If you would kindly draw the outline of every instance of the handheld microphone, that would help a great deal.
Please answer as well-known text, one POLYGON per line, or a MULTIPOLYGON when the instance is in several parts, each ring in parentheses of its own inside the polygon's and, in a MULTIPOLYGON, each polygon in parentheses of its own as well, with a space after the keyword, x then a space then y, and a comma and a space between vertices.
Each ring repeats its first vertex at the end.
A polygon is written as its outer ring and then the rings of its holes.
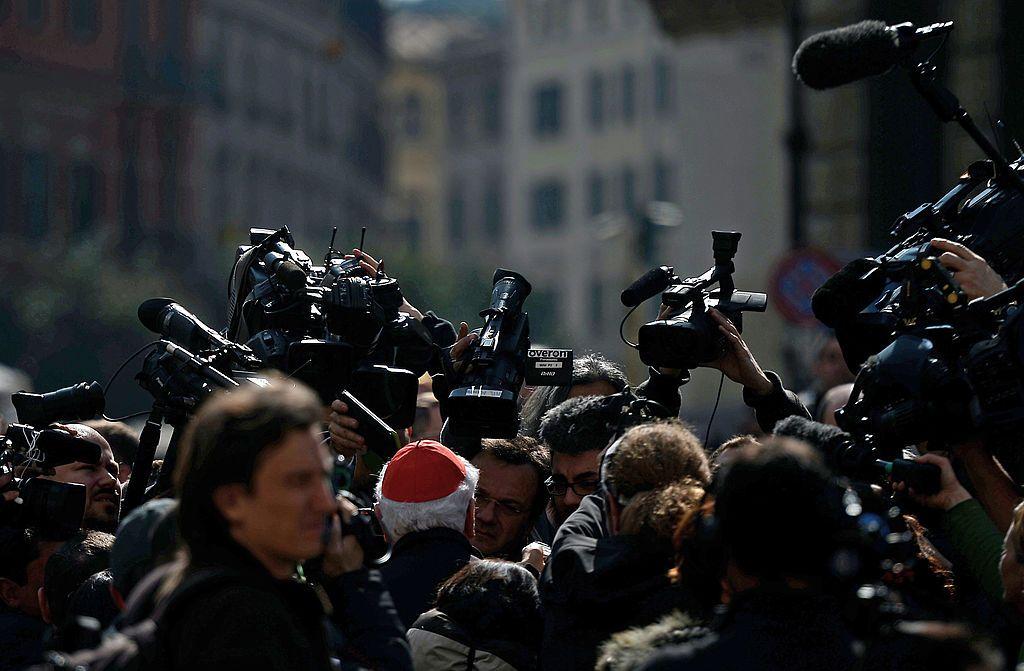
POLYGON ((673 266, 661 266, 650 270, 621 292, 620 299, 624 307, 634 307, 666 289, 672 282, 675 275, 673 266))
POLYGON ((816 34, 804 40, 793 57, 792 69, 800 81, 812 88, 821 90, 836 87, 865 78, 885 73, 913 51, 923 39, 949 33, 953 27, 953 22, 938 23, 916 29, 910 22, 888 27, 883 21, 870 20, 816 34))

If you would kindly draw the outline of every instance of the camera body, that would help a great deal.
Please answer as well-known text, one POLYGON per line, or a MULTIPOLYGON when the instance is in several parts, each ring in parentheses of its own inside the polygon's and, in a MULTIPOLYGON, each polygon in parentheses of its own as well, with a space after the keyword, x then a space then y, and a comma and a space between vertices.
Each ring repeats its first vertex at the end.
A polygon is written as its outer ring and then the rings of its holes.
POLYGON ((989 160, 974 162, 956 185, 935 204, 926 203, 897 219, 891 235, 904 238, 882 256, 853 261, 819 288, 811 302, 817 317, 834 328, 849 367, 859 371, 850 402, 836 417, 845 430, 861 438, 871 437, 890 456, 908 444, 926 441, 932 450, 980 434, 992 438, 1024 427, 1024 353, 1021 349, 1020 308, 1013 304, 1023 291, 1019 285, 991 297, 969 301, 952 273, 940 264, 929 242, 934 236, 957 240, 983 256, 1008 283, 1019 282, 1024 272, 1024 198, 1006 176, 997 175, 989 160))
MULTIPOLYGON (((435 351, 429 334, 419 323, 399 311, 404 299, 397 280, 379 271, 374 277, 367 274, 357 259, 344 258, 331 248, 319 267, 303 251, 294 248, 294 240, 287 226, 277 230, 250 229, 250 245, 239 247, 232 283, 237 283, 230 311, 229 338, 244 340, 265 366, 275 368, 310 385, 326 404, 346 394, 360 399, 370 425, 388 428, 388 433, 413 425, 418 378, 426 371, 435 351)), ((381 434, 369 447, 377 446, 386 459, 394 450, 393 436, 381 434)))
POLYGON ((628 307, 634 307, 660 291, 662 303, 670 309, 671 315, 643 325, 639 330, 638 347, 641 360, 648 366, 690 370, 719 358, 724 352, 724 338, 708 311, 712 307, 724 314, 742 333, 742 313, 748 311, 764 312, 767 305, 766 294, 736 290, 732 276, 735 271, 734 259, 741 236, 740 232, 712 231, 714 265, 700 276, 683 279, 678 278, 671 267, 664 266, 648 273, 623 292, 622 301, 628 307))
POLYGON ((527 353, 530 346, 528 313, 523 312, 524 303, 533 288, 526 278, 514 271, 498 268, 492 278, 492 293, 489 306, 479 313, 485 323, 477 332, 479 336, 471 345, 465 358, 464 369, 445 371, 452 380, 452 389, 447 399, 448 416, 444 434, 457 441, 471 441, 483 438, 510 438, 515 436, 518 428, 518 397, 525 377, 527 353))
MULTIPOLYGON (((26 423, 12 423, 0 439, 0 473, 13 476, 5 491, 18 490, 18 496, 14 501, 0 504, 0 525, 38 529, 53 537, 64 537, 81 527, 86 507, 86 486, 79 484, 59 482, 38 477, 52 474, 55 467, 75 462, 100 463, 101 451, 98 445, 58 428, 38 428, 26 423)), ((28 416, 43 427, 55 421, 91 418, 102 411, 104 400, 102 390, 96 382, 90 385, 85 383, 43 394, 28 394, 21 392, 14 395, 20 421, 25 408, 28 416)))

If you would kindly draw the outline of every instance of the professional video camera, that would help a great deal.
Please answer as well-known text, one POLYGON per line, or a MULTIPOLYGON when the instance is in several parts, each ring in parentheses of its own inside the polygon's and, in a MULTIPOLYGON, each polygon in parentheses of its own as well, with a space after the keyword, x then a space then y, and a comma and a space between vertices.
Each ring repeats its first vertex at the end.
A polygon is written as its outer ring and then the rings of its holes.
POLYGON ((0 503, 0 525, 40 529, 44 534, 59 538, 67 535, 80 527, 86 506, 86 489, 84 485, 41 479, 40 475, 52 475, 55 467, 76 462, 95 464, 102 458, 98 445, 57 428, 42 428, 58 420, 70 421, 92 418, 102 413, 105 405, 103 390, 97 382, 83 383, 43 394, 20 392, 13 394, 12 399, 20 423, 9 424, 5 435, 0 436, 0 475, 11 475, 11 480, 2 491, 18 490, 18 496, 12 503, 0 503))
POLYGON ((737 232, 712 231, 714 265, 698 277, 680 279, 669 265, 652 269, 622 292, 621 301, 625 307, 634 308, 660 292, 662 303, 671 308, 671 316, 647 323, 640 328, 637 345, 625 341, 639 350, 641 360, 649 366, 690 370, 719 358, 724 352, 724 338, 708 312, 708 308, 715 308, 729 318, 742 332, 742 311, 764 312, 767 304, 766 294, 736 290, 732 276, 735 271, 734 260, 741 234, 737 232), (718 290, 711 289, 717 283, 718 290))
POLYGON ((477 441, 481 438, 509 438, 515 436, 518 428, 518 396, 525 378, 527 354, 530 347, 528 314, 522 311, 524 303, 532 290, 530 283, 521 275, 513 271, 497 268, 492 279, 492 293, 489 306, 479 313, 485 320, 482 328, 477 331, 479 336, 471 345, 461 364, 445 372, 451 390, 445 406, 448 414, 443 432, 447 439, 459 443, 477 441))
POLYGON ((388 277, 380 266, 371 278, 357 259, 341 256, 333 247, 333 237, 322 266, 315 266, 307 254, 294 248, 294 240, 287 226, 277 230, 250 229, 250 245, 240 247, 232 274, 227 338, 245 342, 262 362, 310 384, 327 403, 347 393, 396 430, 413 425, 418 378, 426 369, 435 352, 429 334, 417 321, 398 311, 404 300, 396 279, 388 277))
POLYGON ((900 217, 891 230, 897 244, 880 256, 852 261, 816 291, 811 305, 818 320, 834 328, 850 370, 860 370, 849 405, 837 417, 842 427, 862 440, 869 440, 890 456, 909 443, 928 441, 931 449, 983 431, 993 435, 1024 426, 1024 353, 1020 352, 1019 309, 1010 305, 1022 293, 1018 286, 991 297, 969 302, 953 275, 939 263, 929 241, 937 236, 960 242, 986 259, 1008 284, 1024 278, 1024 181, 1020 176, 1021 159, 1011 164, 977 127, 954 95, 936 81, 936 68, 929 62, 938 49, 918 57, 922 43, 952 31, 952 21, 918 28, 909 23, 890 27, 873 20, 808 37, 794 57, 794 70, 803 81, 814 88, 827 88, 881 73, 898 64, 909 70, 911 82, 942 122, 957 121, 988 158, 972 164, 952 189, 934 203, 926 203, 900 217))
POLYGON ((899 458, 884 460, 875 445, 861 440, 835 427, 794 416, 778 421, 773 432, 775 436, 799 439, 817 450, 831 471, 838 477, 831 487, 829 499, 823 504, 833 509, 842 521, 836 548, 830 564, 832 581, 842 596, 843 615, 860 637, 873 638, 887 625, 911 615, 911 610, 929 606, 926 602, 936 590, 932 572, 920 569, 926 561, 903 514, 905 495, 891 485, 902 482, 915 492, 926 495, 937 493, 941 487, 941 471, 937 466, 899 458))

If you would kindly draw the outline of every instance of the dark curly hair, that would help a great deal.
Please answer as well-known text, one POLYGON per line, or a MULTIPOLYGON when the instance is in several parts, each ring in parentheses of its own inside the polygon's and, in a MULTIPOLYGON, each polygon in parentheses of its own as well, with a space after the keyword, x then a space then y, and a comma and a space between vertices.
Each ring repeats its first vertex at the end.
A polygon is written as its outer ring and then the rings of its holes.
POLYGON ((565 401, 552 409, 545 414, 540 427, 540 440, 554 453, 575 455, 594 450, 604 449, 618 433, 623 409, 628 401, 622 396, 596 396, 576 397, 565 401))

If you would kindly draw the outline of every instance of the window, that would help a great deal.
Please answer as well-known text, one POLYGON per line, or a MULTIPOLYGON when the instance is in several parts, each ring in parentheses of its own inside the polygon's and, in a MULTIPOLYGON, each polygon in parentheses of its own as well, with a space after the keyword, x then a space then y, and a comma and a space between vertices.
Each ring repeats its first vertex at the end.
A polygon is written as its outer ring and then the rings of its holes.
POLYGON ((68 8, 69 12, 69 28, 74 38, 81 41, 91 41, 98 35, 100 18, 99 13, 99 0, 70 0, 68 8))
POLYGON ((22 207, 23 215, 26 226, 26 234, 31 237, 42 237, 46 235, 49 225, 49 210, 50 174, 49 157, 43 152, 29 152, 24 155, 22 167, 22 207))
POLYGON ((598 334, 602 331, 605 325, 604 306, 604 286, 599 278, 592 278, 590 286, 590 319, 591 329, 598 334))
POLYGON ((590 124, 593 129, 600 129, 604 123, 604 81, 601 73, 592 73, 589 80, 589 116, 590 124))
POLYGON ((590 175, 588 182, 589 205, 588 210, 590 216, 595 217, 603 213, 605 208, 604 179, 599 173, 595 172, 590 175))
POLYGON ((411 138, 418 138, 422 131, 422 106, 421 99, 416 92, 410 92, 405 95, 402 106, 402 129, 405 136, 411 138))
POLYGON ((495 139, 499 137, 501 133, 501 90, 499 82, 491 82, 484 87, 483 96, 483 130, 486 137, 490 139, 495 139))
POLYGON ((590 29, 595 32, 602 32, 608 28, 609 20, 609 11, 607 0, 590 0, 586 3, 587 11, 588 25, 590 29))
POLYGON ((8 160, 9 152, 3 143, 0 141, 0 234, 8 229, 8 217, 11 215, 8 211, 8 187, 9 189, 8 160))
POLYGON ((303 127, 306 139, 309 144, 315 141, 314 125, 314 114, 313 107, 314 103, 313 96, 313 87, 310 79, 306 78, 303 83, 302 92, 303 122, 303 127))
POLYGON ((451 187, 451 192, 448 205, 449 217, 449 241, 456 247, 461 247, 465 240, 465 201, 461 186, 456 184, 451 187))
POLYGON ((554 229, 563 225, 565 192, 563 184, 557 180, 549 180, 533 186, 531 198, 532 204, 532 219, 534 227, 540 229, 554 229))
POLYGON ((42 27, 46 19, 47 13, 47 4, 46 0, 22 0, 21 24, 32 29, 38 29, 42 27))
POLYGON ((87 231, 94 228, 100 212, 101 184, 101 176, 99 172, 94 166, 87 164, 77 164, 71 168, 69 177, 70 195, 70 210, 72 230, 77 233, 87 231))
POLYGON ((448 94, 448 120, 449 132, 453 141, 461 142, 465 139, 466 131, 466 107, 462 95, 456 92, 448 94))
POLYGON ((622 209, 629 213, 635 213, 637 209, 636 196, 636 182, 634 170, 629 167, 624 167, 622 174, 622 209))
POLYGON ((503 230, 502 198, 500 181, 496 178, 492 178, 489 182, 485 191, 483 207, 484 229, 489 237, 489 241, 497 241, 501 237, 503 230))
POLYGON ((657 158, 654 163, 653 174, 653 194, 654 200, 667 202, 672 200, 671 179, 671 169, 667 162, 661 158, 657 158))
POLYGON ((622 71, 622 89, 621 93, 622 113, 623 121, 628 124, 634 121, 636 112, 635 101, 635 95, 636 81, 635 72, 632 66, 626 64, 622 71))
POLYGON ((537 86, 534 93, 535 119, 534 127, 535 133, 538 137, 558 135, 561 131, 562 85, 555 83, 537 86))
POLYGON ((665 58, 660 56, 654 61, 653 74, 654 109, 658 112, 662 113, 670 110, 672 105, 671 94, 671 73, 669 64, 665 58))
MULTIPOLYGON (((246 55, 243 66, 245 84, 248 88, 246 94, 246 112, 249 118, 254 121, 258 121, 261 113, 259 95, 259 84, 258 69, 255 56, 251 53, 246 55)), ((308 89, 309 85, 307 80, 307 92, 312 93, 308 89)), ((306 104, 311 104, 311 100, 307 99, 306 104)))

